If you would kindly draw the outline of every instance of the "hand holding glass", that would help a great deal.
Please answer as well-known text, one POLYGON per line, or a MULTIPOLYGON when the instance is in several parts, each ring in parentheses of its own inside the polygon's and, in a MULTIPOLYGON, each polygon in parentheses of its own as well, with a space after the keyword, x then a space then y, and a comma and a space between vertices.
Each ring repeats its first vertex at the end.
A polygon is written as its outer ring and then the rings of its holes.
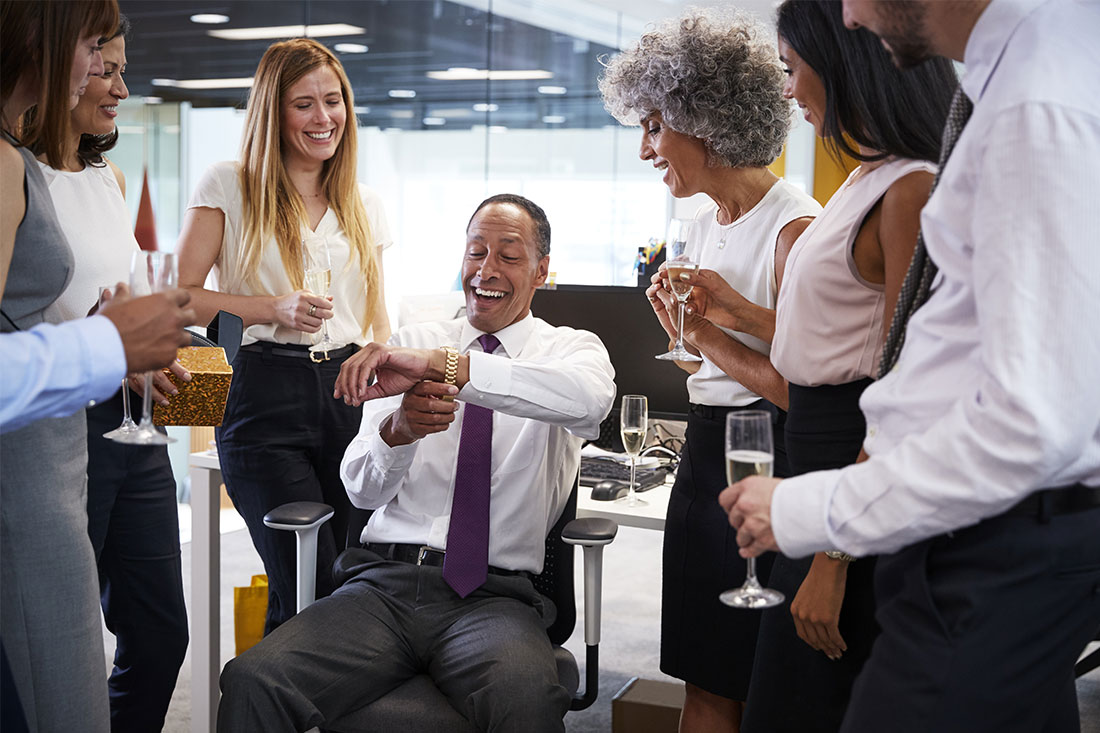
MULTIPOLYGON (((305 289, 314 295, 327 298, 331 282, 331 260, 327 243, 321 243, 316 246, 311 246, 307 240, 302 240, 302 246, 305 289)), ((322 319, 322 339, 317 345, 316 352, 325 352, 338 349, 339 345, 330 338, 327 319, 322 319)))
POLYGON ((680 278, 682 274, 691 274, 698 271, 700 265, 691 259, 687 252, 687 245, 690 232, 693 225, 693 220, 671 219, 666 241, 666 259, 665 264, 669 285, 678 303, 678 323, 675 346, 669 352, 656 356, 656 359, 694 362, 703 360, 700 357, 686 350, 682 342, 684 309, 694 286, 680 278))
POLYGON ((631 464, 630 484, 627 496, 615 500, 630 506, 647 505, 647 501, 637 498, 635 490, 636 482, 636 465, 637 459, 645 443, 648 421, 647 397, 639 395, 624 395, 622 399, 620 412, 621 434, 625 452, 630 456, 631 464))
MULTIPOLYGON (((770 413, 756 410, 733 411, 727 414, 725 454, 727 481, 731 485, 747 477, 755 475, 771 477, 773 470, 773 451, 772 418, 770 413)), ((741 587, 720 593, 720 600, 727 605, 742 608, 758 609, 776 606, 784 600, 784 595, 772 589, 762 587, 756 577, 755 558, 749 558, 746 579, 741 587)))
MULTIPOLYGON (((148 252, 140 251, 133 254, 131 263, 130 287, 132 296, 136 298, 172 289, 177 285, 177 262, 174 254, 161 252, 148 252)), ((144 445, 162 445, 177 441, 156 430, 152 422, 152 372, 144 374, 144 389, 142 419, 136 429, 124 432, 112 431, 104 436, 121 443, 144 445)), ((124 390, 128 389, 124 380, 124 390)), ((124 393, 124 400, 129 398, 124 393)))
MULTIPOLYGON (((119 427, 104 434, 103 437, 113 440, 116 436, 136 431, 138 427, 132 418, 130 404, 130 392, 128 384, 128 379, 124 377, 121 383, 121 393, 123 405, 123 420, 119 427)), ((101 308, 106 301, 106 295, 111 292, 111 287, 99 287, 99 304, 101 308)))

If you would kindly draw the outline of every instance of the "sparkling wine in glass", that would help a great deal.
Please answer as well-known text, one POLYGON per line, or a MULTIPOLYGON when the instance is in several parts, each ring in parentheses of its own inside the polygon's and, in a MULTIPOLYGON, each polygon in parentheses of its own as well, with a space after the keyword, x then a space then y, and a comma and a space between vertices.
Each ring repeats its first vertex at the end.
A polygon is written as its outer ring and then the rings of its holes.
POLYGON ((620 414, 621 434, 625 452, 631 457, 631 470, 628 496, 615 500, 629 506, 645 505, 649 503, 638 498, 635 491, 636 481, 636 462, 645 442, 648 423, 648 414, 647 397, 640 395, 626 395, 622 397, 620 414))
MULTIPOLYGON (((331 260, 327 242, 312 247, 308 240, 303 240, 302 245, 305 289, 314 295, 327 298, 331 283, 331 260)), ((341 347, 330 338, 329 332, 328 319, 322 319, 322 339, 316 346, 315 353, 325 353, 341 347)), ((317 361, 311 352, 311 359, 317 361)))
MULTIPOLYGON (((121 393, 123 405, 123 418, 120 426, 104 434, 102 436, 109 439, 113 439, 118 435, 128 433, 136 430, 138 426, 132 419, 130 406, 130 393, 128 383, 128 379, 124 377, 121 383, 121 393)), ((101 286, 99 289, 99 304, 101 308, 105 303, 107 294, 111 292, 112 288, 108 286, 101 286)))
MULTIPOLYGON (((133 254, 131 262, 130 285, 131 292, 134 297, 140 297, 175 288, 178 280, 177 263, 175 255, 171 253, 138 251, 133 254)), ((142 417, 137 429, 113 436, 106 435, 117 442, 141 445, 161 445, 176 442, 176 440, 156 430, 152 421, 152 371, 144 375, 144 388, 142 417)))
POLYGON ((669 287, 676 299, 678 307, 678 322, 676 342, 673 348, 669 352, 656 356, 656 359, 694 362, 702 359, 686 350, 682 341, 684 309, 694 286, 680 278, 682 274, 693 274, 699 270, 699 264, 691 259, 687 251, 689 235, 694 222, 687 219, 671 219, 668 235, 666 239, 666 270, 668 277, 669 287))
MULTIPOLYGON (((771 414, 765 411, 747 410, 727 413, 725 458, 727 481, 731 484, 753 475, 772 477, 774 459, 771 414)), ((757 579, 755 558, 749 558, 746 579, 741 587, 723 592, 718 598, 727 605, 740 608, 759 609, 779 605, 784 599, 783 594, 775 590, 762 587, 757 579)))

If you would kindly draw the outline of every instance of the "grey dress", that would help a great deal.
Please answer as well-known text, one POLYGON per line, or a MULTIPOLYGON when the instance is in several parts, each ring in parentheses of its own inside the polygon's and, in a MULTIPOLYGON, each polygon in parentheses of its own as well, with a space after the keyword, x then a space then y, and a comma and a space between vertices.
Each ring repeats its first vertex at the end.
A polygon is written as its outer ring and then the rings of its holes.
MULTIPOLYGON (((109 715, 96 566, 87 530, 86 497, 86 433, 84 409, 69 417, 42 420, 0 436, 0 633, 31 731, 109 731, 109 715)), ((61 294, 72 275, 73 256, 62 233, 42 173, 31 154, 21 147, 25 171, 26 212, 17 232, 1 308, 0 331, 25 330, 44 321, 44 310, 61 294)))

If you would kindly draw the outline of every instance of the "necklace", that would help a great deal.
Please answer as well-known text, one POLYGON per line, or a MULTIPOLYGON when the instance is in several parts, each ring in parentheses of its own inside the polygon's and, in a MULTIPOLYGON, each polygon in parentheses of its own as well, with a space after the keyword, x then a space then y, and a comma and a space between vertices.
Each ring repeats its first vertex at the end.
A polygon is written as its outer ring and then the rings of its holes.
POLYGON ((718 212, 715 213, 715 220, 720 228, 721 234, 715 246, 719 249, 723 249, 726 244, 726 239, 732 229, 741 219, 744 213, 743 210, 727 224, 722 224, 717 220, 718 212))

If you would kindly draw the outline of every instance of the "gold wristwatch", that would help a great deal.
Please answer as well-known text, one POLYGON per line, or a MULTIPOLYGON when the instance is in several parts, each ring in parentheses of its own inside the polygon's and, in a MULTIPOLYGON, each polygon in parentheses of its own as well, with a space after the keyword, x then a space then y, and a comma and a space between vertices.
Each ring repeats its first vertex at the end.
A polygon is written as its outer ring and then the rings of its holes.
MULTIPOLYGON (((459 364, 459 352, 454 347, 448 346, 440 346, 446 355, 446 361, 444 375, 444 382, 450 385, 457 386, 457 380, 459 364)), ((446 395, 441 398, 445 401, 453 401, 454 397, 451 395, 446 395)))
POLYGON ((824 554, 831 559, 852 562, 856 560, 856 557, 843 551, 835 550, 824 551, 824 554))

